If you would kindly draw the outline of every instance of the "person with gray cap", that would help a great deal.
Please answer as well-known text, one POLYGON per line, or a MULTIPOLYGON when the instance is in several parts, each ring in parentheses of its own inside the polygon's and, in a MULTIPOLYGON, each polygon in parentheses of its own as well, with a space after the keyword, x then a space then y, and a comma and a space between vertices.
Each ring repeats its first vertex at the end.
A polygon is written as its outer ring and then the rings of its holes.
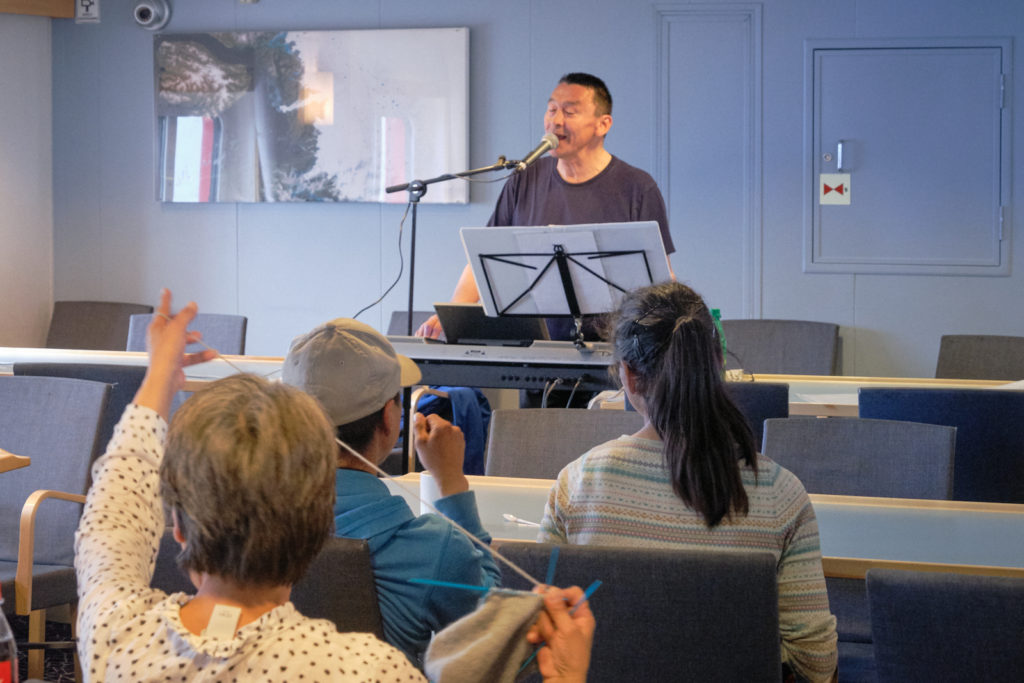
MULTIPOLYGON (((337 536, 367 539, 370 548, 385 638, 418 666, 433 633, 475 609, 479 596, 470 591, 412 583, 407 579, 421 578, 488 587, 498 584, 501 573, 491 555, 476 548, 472 542, 445 520, 432 513, 416 516, 402 497, 392 495, 371 467, 343 449, 339 450, 336 480, 335 522, 337 536)), ((400 434, 401 410, 400 389, 418 383, 421 374, 412 360, 396 353, 385 337, 367 325, 351 319, 336 319, 294 339, 283 364, 283 381, 306 391, 321 401, 340 439, 377 466, 390 454, 400 434)), ((491 538, 481 524, 474 495, 462 470, 465 442, 460 429, 437 415, 415 415, 416 453, 437 482, 442 497, 434 503, 439 510, 489 545, 491 538)))

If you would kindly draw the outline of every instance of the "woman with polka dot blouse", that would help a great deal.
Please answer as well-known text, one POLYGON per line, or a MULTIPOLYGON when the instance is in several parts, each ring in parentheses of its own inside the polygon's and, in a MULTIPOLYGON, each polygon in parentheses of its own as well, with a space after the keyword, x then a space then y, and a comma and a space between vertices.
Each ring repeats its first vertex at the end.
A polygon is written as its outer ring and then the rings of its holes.
MULTIPOLYGON (((331 622, 302 617, 289 601, 291 586, 302 576, 330 532, 333 510, 336 449, 330 424, 316 401, 293 387, 241 374, 211 384, 182 405, 168 433, 167 418, 173 395, 184 386, 184 367, 212 359, 214 351, 185 354, 185 344, 197 337, 186 329, 198 310, 193 302, 172 317, 170 293, 165 290, 149 331, 150 367, 132 405, 127 408, 104 455, 93 467, 93 481, 76 537, 76 569, 79 597, 78 648, 86 681, 424 681, 422 674, 398 651, 369 634, 339 633, 331 622), (149 587, 164 522, 161 495, 172 513, 175 537, 182 547, 179 561, 197 587, 196 595, 164 593, 149 587)), ((564 680, 584 681, 594 620, 585 606, 570 618, 561 601, 547 601, 550 646, 542 650, 549 669, 564 680)))

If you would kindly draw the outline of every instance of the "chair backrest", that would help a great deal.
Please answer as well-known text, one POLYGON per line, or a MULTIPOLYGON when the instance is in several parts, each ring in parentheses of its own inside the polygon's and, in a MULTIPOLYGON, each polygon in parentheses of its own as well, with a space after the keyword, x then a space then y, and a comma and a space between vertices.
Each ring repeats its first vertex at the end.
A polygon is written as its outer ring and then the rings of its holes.
MULTIPOLYGON (((198 313, 189 328, 202 333, 203 342, 225 355, 244 355, 245 347, 247 320, 245 316, 230 314, 198 313)), ((152 314, 132 315, 126 337, 125 351, 146 351, 146 331, 152 319, 152 314)), ((191 344, 188 350, 198 350, 201 345, 191 344)))
MULTIPOLYGON (((298 610, 306 617, 331 620, 341 632, 370 632, 383 639, 382 621, 367 540, 330 537, 300 581, 293 586, 291 600, 298 610)), ((180 547, 174 539, 171 529, 167 529, 161 540, 151 586, 169 593, 180 592, 195 593, 195 588, 187 576, 177 565, 176 560, 180 547)))
POLYGON ((766 421, 762 453, 797 475, 809 493, 843 495, 930 499, 950 499, 953 489, 954 452, 957 432, 954 427, 902 421, 835 417, 823 419, 805 418, 771 419, 766 421))
POLYGON ((838 333, 839 325, 831 323, 794 320, 736 319, 721 321, 727 347, 726 368, 731 369, 741 368, 748 373, 823 375, 839 375, 838 333))
MULTIPOLYGON (((387 331, 387 335, 406 335, 408 331, 408 310, 392 311, 387 331)), ((413 310, 413 319, 412 330, 414 334, 419 326, 434 314, 434 311, 419 311, 413 310)))
MULTIPOLYGON (((829 603, 829 609, 836 618, 836 629, 839 642, 862 643, 871 643, 871 626, 864 578, 825 577, 829 603)), ((840 658, 844 654, 840 651, 840 658)))
POLYGON ((636 433, 643 425, 643 415, 634 411, 612 410, 553 409, 499 409, 492 413, 486 451, 485 474, 495 476, 542 478, 554 479, 563 467, 593 447, 622 435, 636 433))
MULTIPOLYGON (((597 622, 588 681, 616 681, 778 681, 780 677, 780 639, 778 619, 776 562, 769 553, 736 553, 690 550, 628 548, 560 545, 553 584, 587 586, 598 579, 603 583, 589 601, 597 622)), ((544 580, 553 545, 531 543, 501 543, 501 552, 531 575, 544 580)), ((525 579, 506 571, 503 584, 511 588, 528 589, 525 579)))
POLYGON ((1024 337, 989 335, 945 335, 941 337, 935 377, 943 378, 1002 380, 1013 381, 1024 379, 1024 337))
POLYGON ((789 414, 789 385, 782 383, 750 382, 726 382, 726 388, 730 396, 747 419, 753 433, 756 447, 761 448, 765 420, 773 418, 787 418, 789 414))
MULTIPOLYGON (((48 377, 0 376, 0 447, 13 453, 31 458, 30 466, 0 474, 0 560, 17 560, 18 528, 22 505, 31 493, 42 488, 77 494, 86 493, 90 466, 98 448, 97 441, 108 399, 109 385, 91 381, 48 377)), ((53 501, 41 506, 36 521, 35 560, 37 564, 72 565, 74 536, 81 510, 80 505, 63 501, 53 501)))
POLYGON ((124 342, 128 335, 130 315, 152 313, 153 307, 149 305, 129 303, 89 301, 59 301, 55 302, 46 342, 46 348, 82 349, 91 350, 124 350, 124 342))
POLYGON ((63 377, 103 382, 111 385, 104 419, 97 441, 97 456, 103 452, 113 434, 113 430, 128 404, 132 401, 145 375, 146 366, 137 366, 102 364, 57 363, 15 363, 12 371, 16 375, 63 377))
POLYGON ((957 427, 953 484, 953 500, 1024 503, 1024 391, 972 389, 883 388, 862 388, 859 392, 859 413, 862 418, 902 420, 957 427))
POLYGON ((917 681, 1020 681, 1024 670, 1024 579, 1001 577, 872 569, 866 574, 878 683, 917 681))

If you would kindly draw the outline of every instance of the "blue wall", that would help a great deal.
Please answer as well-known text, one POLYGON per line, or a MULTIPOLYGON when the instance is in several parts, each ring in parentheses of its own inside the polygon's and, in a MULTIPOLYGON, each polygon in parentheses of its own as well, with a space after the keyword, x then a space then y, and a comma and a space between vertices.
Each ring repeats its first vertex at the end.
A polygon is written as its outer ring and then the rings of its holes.
MULTIPOLYGON (((249 353, 282 356, 291 337, 327 318, 350 315, 380 294, 398 271, 397 230, 403 207, 371 204, 289 205, 258 204, 164 205, 153 199, 155 171, 152 34, 133 25, 130 2, 107 0, 100 25, 53 21, 55 297, 154 301, 161 285, 198 301, 202 310, 249 315, 249 353)), ((803 41, 813 38, 1024 36, 1024 4, 1017 0, 767 0, 761 4, 763 25, 760 83, 763 95, 758 263, 735 277, 754 276, 754 316, 827 320, 843 325, 845 374, 932 376, 941 333, 978 332, 1024 335, 1024 278, 1011 266, 1011 277, 892 276, 803 273, 803 41)), ((499 154, 520 157, 539 139, 544 104, 559 74, 574 69, 604 76, 615 98, 615 125, 607 147, 636 166, 657 173, 656 77, 658 10, 673 5, 632 0, 569 0, 554 4, 539 1, 267 0, 248 6, 230 0, 171 0, 174 11, 168 32, 265 29, 338 29, 464 26, 470 27, 470 165, 490 164, 499 154)), ((474 184, 469 206, 421 206, 417 255, 417 309, 447 298, 464 261, 457 228, 486 222, 499 187, 474 184)), ((701 260, 743 263, 692 226, 672 226, 678 248, 701 260)), ((383 329, 390 311, 405 307, 405 280, 365 320, 383 329)), ((1014 122, 1014 159, 1023 159, 1019 117, 1014 122)), ((679 7, 748 6, 754 3, 675 3, 679 7)), ((1019 240, 1011 248, 1011 264, 1020 263, 1019 240)), ((1011 115, 1021 101, 1010 83, 1011 115)), ((1018 48, 1013 73, 1024 74, 1018 48)), ((1020 179, 1014 175, 1012 196, 1020 195, 1020 179)))

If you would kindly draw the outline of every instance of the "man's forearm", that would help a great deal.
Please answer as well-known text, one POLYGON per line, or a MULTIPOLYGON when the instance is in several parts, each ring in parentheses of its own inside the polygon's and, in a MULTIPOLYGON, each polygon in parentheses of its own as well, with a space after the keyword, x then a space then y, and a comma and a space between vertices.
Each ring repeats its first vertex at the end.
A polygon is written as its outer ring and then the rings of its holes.
POLYGON ((467 264, 459 278, 452 296, 452 301, 458 303, 474 303, 480 300, 479 292, 471 267, 467 264))

